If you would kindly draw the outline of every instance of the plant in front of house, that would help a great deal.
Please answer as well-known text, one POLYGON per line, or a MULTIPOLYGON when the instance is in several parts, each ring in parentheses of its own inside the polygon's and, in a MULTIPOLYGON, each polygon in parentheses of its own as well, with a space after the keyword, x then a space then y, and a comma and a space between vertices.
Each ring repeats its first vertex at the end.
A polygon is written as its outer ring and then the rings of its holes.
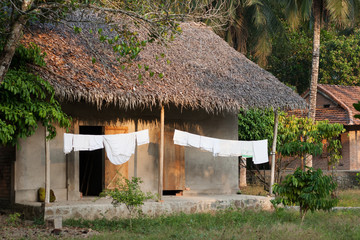
POLYGON ((273 191, 277 196, 271 201, 275 208, 276 208, 278 204, 282 204, 285 206, 291 206, 298 205, 300 208, 300 215, 303 222, 306 214, 309 210, 313 212, 316 210, 329 210, 338 203, 338 199, 333 195, 337 185, 331 176, 323 175, 321 169, 316 170, 307 167, 307 171, 304 171, 299 168, 292 174, 286 176, 285 180, 279 184, 274 184, 273 191))
POLYGON ((107 189, 103 191, 100 195, 100 197, 104 197, 108 196, 112 198, 112 204, 115 208, 121 204, 124 204, 128 210, 130 215, 130 230, 132 227, 132 218, 135 210, 139 210, 146 200, 156 198, 153 194, 149 192, 145 193, 140 188, 140 184, 144 182, 138 177, 132 177, 130 180, 118 174, 120 177, 116 180, 115 188, 111 189, 107 189))

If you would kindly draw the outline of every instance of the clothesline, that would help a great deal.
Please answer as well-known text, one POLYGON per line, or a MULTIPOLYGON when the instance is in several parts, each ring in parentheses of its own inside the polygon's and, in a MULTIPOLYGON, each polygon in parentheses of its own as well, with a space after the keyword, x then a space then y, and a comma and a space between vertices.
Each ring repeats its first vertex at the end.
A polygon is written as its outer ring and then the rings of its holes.
MULTIPOLYGON (((122 164, 128 161, 135 151, 135 141, 138 146, 149 143, 149 132, 147 128, 146 130, 124 134, 100 135, 68 134, 64 132, 64 153, 67 154, 72 151, 90 151, 105 148, 108 158, 113 164, 118 165, 122 164)), ((268 162, 268 158, 267 139, 256 141, 241 141, 220 139, 197 135, 175 129, 173 140, 175 144, 183 146, 190 146, 214 153, 213 156, 228 157, 236 157, 240 156, 245 157, 252 157, 254 164, 260 164, 268 162)))
POLYGON ((227 140, 197 135, 175 129, 174 135, 173 139, 175 144, 183 146, 188 146, 202 149, 213 153, 213 156, 230 157, 236 157, 240 156, 245 157, 252 157, 254 164, 260 164, 268 162, 268 148, 267 139, 263 140, 253 141, 247 141, 227 140))
POLYGON ((149 133, 148 129, 140 131, 131 133, 122 134, 104 135, 95 135, 73 134, 64 133, 64 153, 67 154, 72 151, 91 151, 100 149, 105 148, 107 156, 111 163, 118 165, 122 164, 128 161, 135 152, 135 140, 138 146, 149 143, 149 133))

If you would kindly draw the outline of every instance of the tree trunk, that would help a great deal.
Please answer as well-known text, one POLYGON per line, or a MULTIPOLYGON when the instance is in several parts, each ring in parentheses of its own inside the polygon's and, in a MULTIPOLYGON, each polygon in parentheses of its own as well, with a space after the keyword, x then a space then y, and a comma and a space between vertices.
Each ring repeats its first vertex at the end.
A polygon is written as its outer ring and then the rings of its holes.
MULTIPOLYGON (((313 44, 312 67, 311 81, 310 86, 310 93, 309 108, 308 117, 314 120, 315 122, 316 108, 317 87, 318 81, 319 69, 320 47, 320 40, 321 18, 321 0, 313 0, 313 11, 314 21, 313 44)), ((312 156, 305 156, 307 166, 312 166, 312 156)))
POLYGON ((239 187, 245 187, 247 186, 246 175, 246 158, 242 158, 241 157, 239 166, 240 168, 239 185, 239 187))
MULTIPOLYGON (((19 16, 19 17, 15 19, 11 27, 11 30, 7 39, 3 50, 0 56, 0 84, 3 81, 8 70, 15 52, 17 46, 20 39, 22 35, 23 29, 28 19, 28 17, 26 13, 19 16)), ((21 11, 24 12, 29 8, 33 2, 33 0, 23 0, 21 7, 21 11)))
POLYGON ((320 27, 321 17, 321 4, 320 0, 313 0, 313 8, 314 22, 313 43, 312 69, 311 79, 310 90, 310 97, 309 110, 308 117, 314 119, 315 121, 316 105, 317 86, 318 80, 319 67, 320 47, 320 33, 321 25, 320 27))

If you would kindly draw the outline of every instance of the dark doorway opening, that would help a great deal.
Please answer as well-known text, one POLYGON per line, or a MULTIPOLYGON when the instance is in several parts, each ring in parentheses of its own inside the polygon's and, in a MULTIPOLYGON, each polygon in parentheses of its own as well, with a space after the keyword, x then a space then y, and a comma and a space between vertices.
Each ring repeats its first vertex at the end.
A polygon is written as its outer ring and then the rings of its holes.
POLYGON ((183 190, 163 190, 163 195, 166 196, 183 196, 183 190))
MULTIPOLYGON (((79 151, 79 169, 80 173, 79 176, 80 178, 79 183, 80 192, 85 196, 98 196, 103 189, 103 183, 104 175, 103 177, 104 169, 104 149, 98 149, 100 150, 88 151, 79 151)), ((80 134, 91 135, 103 135, 103 127, 99 126, 80 126, 79 131, 80 134)))

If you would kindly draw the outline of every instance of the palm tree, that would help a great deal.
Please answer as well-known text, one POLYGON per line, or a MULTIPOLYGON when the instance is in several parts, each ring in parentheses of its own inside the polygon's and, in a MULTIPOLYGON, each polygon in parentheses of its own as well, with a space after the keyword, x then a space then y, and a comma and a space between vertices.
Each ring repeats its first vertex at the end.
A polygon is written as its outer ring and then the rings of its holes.
POLYGON ((226 9, 227 17, 227 22, 217 33, 229 43, 233 47, 238 51, 244 54, 249 54, 253 56, 259 65, 265 66, 267 56, 269 56, 271 52, 271 43, 270 38, 272 34, 276 33, 280 30, 281 25, 273 11, 270 0, 219 0, 215 2, 225 9, 226 9))
POLYGON ((344 26, 351 22, 354 18, 355 8, 357 0, 279 0, 285 8, 285 14, 290 24, 293 28, 297 27, 301 21, 311 20, 313 27, 313 44, 312 63, 310 89, 310 97, 308 117, 315 120, 317 86, 319 69, 320 49, 320 32, 322 23, 330 21, 334 22, 339 26, 344 26))

